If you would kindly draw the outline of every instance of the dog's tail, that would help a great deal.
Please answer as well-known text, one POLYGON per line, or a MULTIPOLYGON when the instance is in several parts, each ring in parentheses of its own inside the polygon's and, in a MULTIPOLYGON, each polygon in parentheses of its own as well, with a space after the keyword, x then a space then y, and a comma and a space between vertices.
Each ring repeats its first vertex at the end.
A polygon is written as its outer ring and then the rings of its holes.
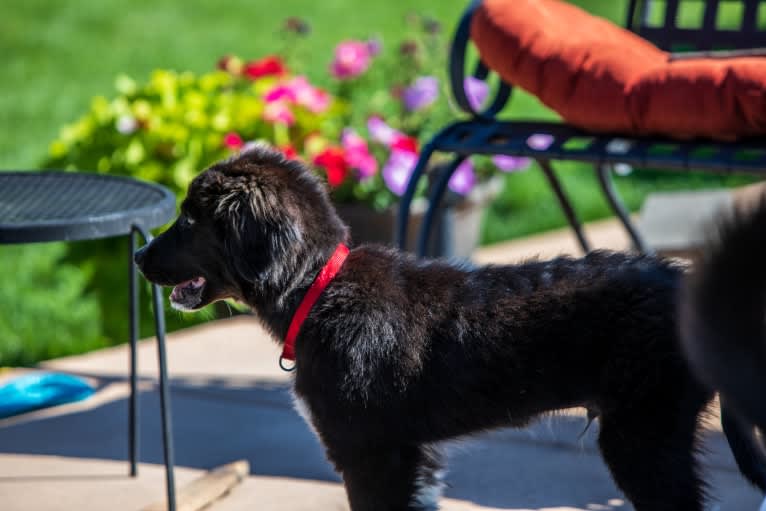
POLYGON ((764 320, 766 312, 766 196, 753 208, 738 210, 720 221, 715 238, 711 242, 698 265, 685 281, 680 302, 680 320, 681 336, 685 351, 698 377, 720 393, 722 406, 722 420, 724 431, 740 470, 754 484, 766 492, 766 458, 761 441, 755 433, 753 423, 766 432, 766 324, 764 320))

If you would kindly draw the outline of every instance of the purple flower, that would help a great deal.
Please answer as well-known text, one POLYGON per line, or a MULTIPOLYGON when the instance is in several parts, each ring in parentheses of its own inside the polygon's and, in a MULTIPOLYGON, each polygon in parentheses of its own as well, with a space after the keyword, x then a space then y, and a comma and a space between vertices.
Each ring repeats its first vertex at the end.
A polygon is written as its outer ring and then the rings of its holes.
POLYGON ((383 178, 386 185, 392 192, 398 196, 403 195, 405 191, 418 160, 418 155, 408 151, 394 150, 390 156, 382 171, 383 178))
POLYGON ((496 155, 491 158, 496 167, 503 172, 512 172, 526 170, 529 166, 531 162, 530 158, 505 155, 496 155))
POLYGON ((470 159, 465 159, 457 168, 451 177, 448 183, 449 189, 460 195, 468 195, 475 185, 477 180, 473 164, 470 159))
POLYGON ((367 48, 370 56, 377 56, 381 52, 382 48, 382 40, 378 37, 374 37, 367 41, 367 48))
POLYGON ((527 145, 534 150, 543 151, 547 149, 552 145, 555 140, 554 136, 547 134, 532 134, 527 140, 527 145))
POLYGON ((416 79, 412 85, 404 89, 402 93, 402 99, 405 107, 409 112, 420 110, 432 104, 437 98, 439 94, 439 89, 438 78, 431 76, 424 76, 416 79))
POLYGON ((390 146, 394 141, 397 138, 402 135, 398 131, 391 127, 380 117, 376 116, 371 116, 367 122, 367 126, 369 134, 372 140, 383 145, 390 146))
POLYGON ((484 81, 474 77, 470 76, 464 79, 464 87, 468 101, 474 111, 479 111, 486 101, 489 91, 489 87, 484 81))

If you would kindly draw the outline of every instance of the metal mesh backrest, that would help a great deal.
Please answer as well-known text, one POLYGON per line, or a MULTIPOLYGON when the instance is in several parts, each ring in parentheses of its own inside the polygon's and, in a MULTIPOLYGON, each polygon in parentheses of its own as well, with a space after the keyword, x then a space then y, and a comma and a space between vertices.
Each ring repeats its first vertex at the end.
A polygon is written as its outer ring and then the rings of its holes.
POLYGON ((737 50, 766 47, 766 0, 630 0, 627 27, 664 50, 677 52, 687 51, 737 50))

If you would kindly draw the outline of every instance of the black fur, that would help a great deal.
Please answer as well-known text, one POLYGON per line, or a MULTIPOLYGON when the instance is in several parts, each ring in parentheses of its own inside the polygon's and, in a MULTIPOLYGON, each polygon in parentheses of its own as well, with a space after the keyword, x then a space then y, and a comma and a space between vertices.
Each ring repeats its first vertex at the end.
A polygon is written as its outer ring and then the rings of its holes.
MULTIPOLYGON (((639 511, 702 510, 704 488, 694 459, 698 419, 714 395, 693 377, 679 346, 676 313, 683 271, 666 260, 598 251, 578 260, 564 257, 549 261, 468 269, 438 261, 423 261, 384 247, 363 246, 353 249, 337 277, 330 283, 303 324, 296 345, 295 394, 306 406, 310 420, 344 481, 352 510, 432 509, 423 488, 437 485, 442 464, 437 442, 502 426, 524 426, 542 413, 582 405, 600 416, 599 446, 616 482, 639 511)), ((204 276, 204 288, 184 288, 194 296, 178 293, 180 305, 198 307, 227 296, 248 303, 277 341, 281 343, 295 309, 318 272, 339 242, 348 241, 346 229, 334 211, 323 186, 300 164, 285 161, 278 153, 260 148, 211 167, 192 182, 179 220, 137 255, 138 266, 149 279, 168 286, 204 276)))
POLYGON ((712 388, 721 391, 721 401, 739 414, 723 417, 724 430, 737 432, 738 439, 730 443, 741 470, 755 484, 763 488, 766 483, 765 457, 763 448, 756 450, 751 447, 762 443, 753 426, 766 432, 766 403, 763 399, 763 392, 766 388, 766 333, 764 319, 766 308, 766 197, 753 208, 740 208, 718 222, 717 235, 711 242, 696 270, 685 282, 680 311, 683 344, 690 361, 700 378, 712 388))

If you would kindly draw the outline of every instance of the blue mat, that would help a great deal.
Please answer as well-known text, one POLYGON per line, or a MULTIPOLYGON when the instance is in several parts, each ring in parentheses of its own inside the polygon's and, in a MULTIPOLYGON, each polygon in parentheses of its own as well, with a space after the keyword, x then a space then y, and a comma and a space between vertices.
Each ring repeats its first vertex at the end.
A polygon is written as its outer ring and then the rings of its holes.
POLYGON ((94 388, 81 378, 61 373, 32 373, 13 378, 0 387, 0 418, 7 417, 43 408, 82 400, 87 398, 95 392, 94 388))

